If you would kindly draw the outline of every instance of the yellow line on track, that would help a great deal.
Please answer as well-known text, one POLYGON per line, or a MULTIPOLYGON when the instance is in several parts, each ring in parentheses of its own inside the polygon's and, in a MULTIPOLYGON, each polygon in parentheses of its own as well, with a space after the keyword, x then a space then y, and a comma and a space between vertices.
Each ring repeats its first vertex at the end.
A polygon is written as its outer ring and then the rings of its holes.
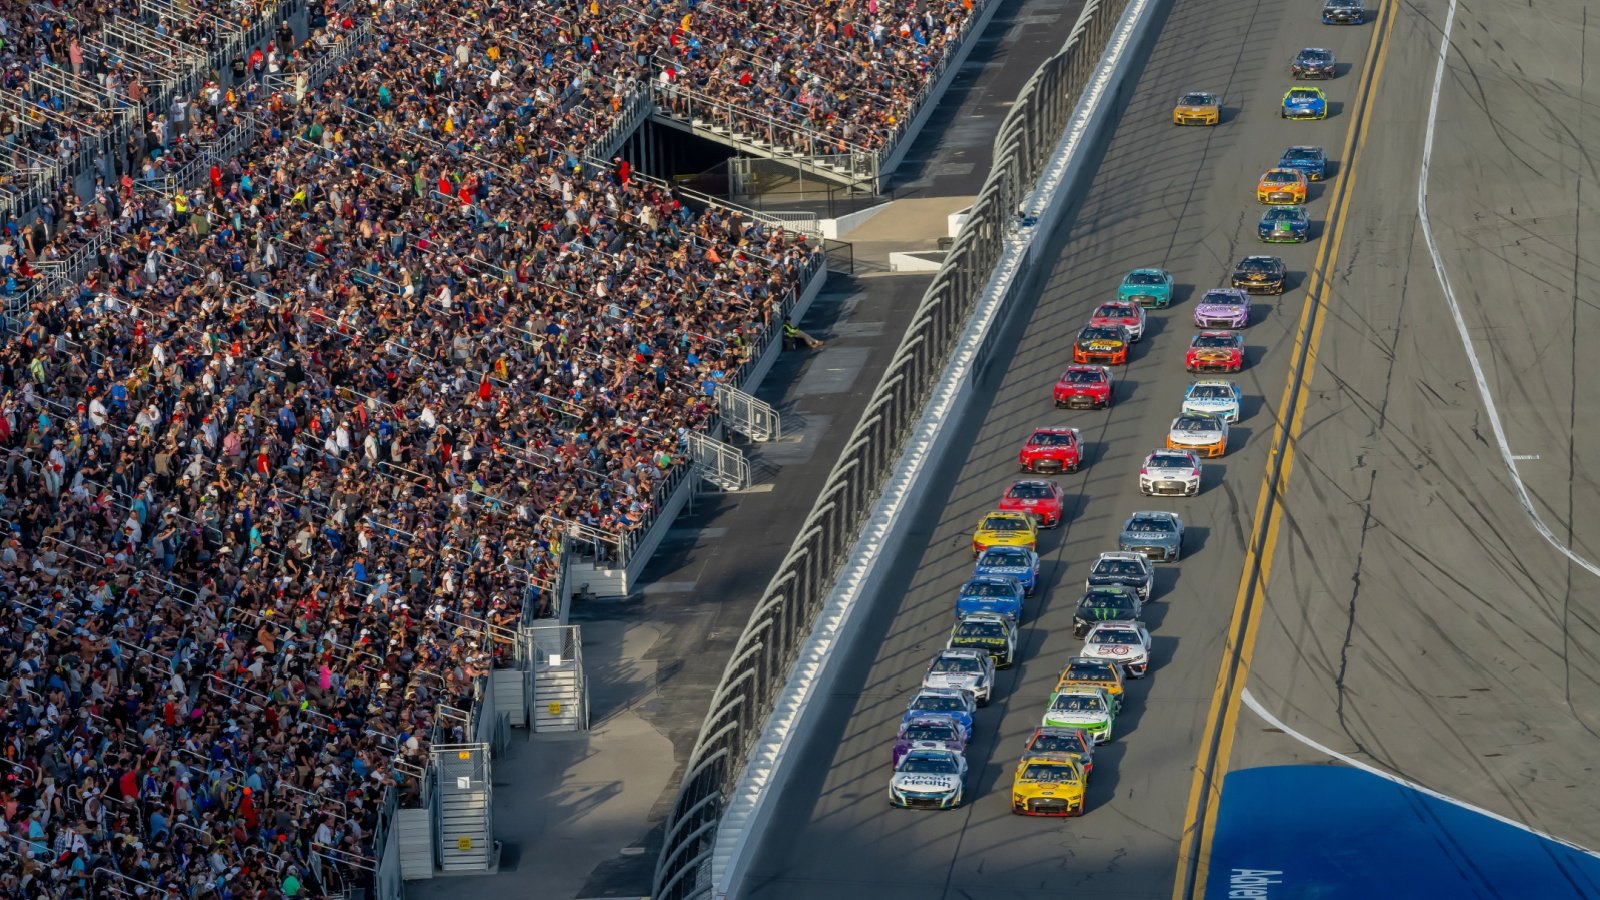
POLYGON ((1223 779, 1227 772, 1240 706, 1239 699, 1247 679, 1263 604, 1260 600, 1269 576, 1281 522, 1281 501, 1285 494, 1304 415, 1331 288, 1331 276, 1338 257, 1357 173, 1357 163, 1371 124, 1370 105, 1385 65, 1396 12, 1396 0, 1382 0, 1352 109, 1360 121, 1347 134, 1324 240, 1310 276, 1306 299, 1296 331, 1290 367, 1279 409, 1289 414, 1278 417, 1252 522, 1257 523, 1246 555, 1223 655, 1194 772, 1184 820, 1173 900, 1203 898, 1209 870, 1209 859, 1223 779))

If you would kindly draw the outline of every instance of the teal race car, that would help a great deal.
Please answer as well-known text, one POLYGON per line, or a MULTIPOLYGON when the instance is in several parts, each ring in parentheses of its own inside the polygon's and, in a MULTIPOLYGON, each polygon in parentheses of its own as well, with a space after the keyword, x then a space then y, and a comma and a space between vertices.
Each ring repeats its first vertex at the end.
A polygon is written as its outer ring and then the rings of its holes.
POLYGON ((1123 280, 1118 291, 1118 300, 1137 302, 1145 308, 1167 308, 1172 304, 1174 277, 1162 268, 1137 268, 1128 273, 1123 280))

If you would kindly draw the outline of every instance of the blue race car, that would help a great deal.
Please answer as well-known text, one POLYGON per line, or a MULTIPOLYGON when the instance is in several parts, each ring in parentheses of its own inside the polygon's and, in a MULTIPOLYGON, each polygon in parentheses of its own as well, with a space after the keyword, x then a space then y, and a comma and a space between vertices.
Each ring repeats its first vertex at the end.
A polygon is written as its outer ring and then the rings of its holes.
POLYGON ((1328 114, 1328 100, 1322 89, 1315 87, 1295 87, 1286 92, 1282 101, 1281 117, 1288 119, 1325 119, 1328 114))
POLYGON ((1037 553, 1022 547, 996 547, 985 551, 978 559, 973 576, 1009 576, 1021 582, 1025 596, 1031 596, 1035 593, 1040 565, 1037 553))
POLYGON ((945 716, 957 722, 968 736, 972 733, 976 708, 976 698, 971 692, 948 688, 926 688, 919 692, 909 701, 901 725, 932 716, 945 716))
POLYGON ((1261 241, 1268 243, 1302 243, 1308 241, 1310 236, 1310 221, 1304 206, 1278 206, 1267 208, 1258 225, 1258 235, 1261 241))
POLYGON ((1017 623, 1021 623, 1025 591, 1023 585, 1018 579, 1008 575, 998 576, 978 576, 971 579, 962 587, 956 603, 956 615, 959 617, 981 612, 1001 615, 1017 623))
POLYGON ((1277 164, 1278 168, 1294 169, 1303 173, 1308 181, 1316 182, 1325 180, 1327 172, 1327 158, 1323 148, 1311 146, 1295 146, 1286 149, 1277 164))

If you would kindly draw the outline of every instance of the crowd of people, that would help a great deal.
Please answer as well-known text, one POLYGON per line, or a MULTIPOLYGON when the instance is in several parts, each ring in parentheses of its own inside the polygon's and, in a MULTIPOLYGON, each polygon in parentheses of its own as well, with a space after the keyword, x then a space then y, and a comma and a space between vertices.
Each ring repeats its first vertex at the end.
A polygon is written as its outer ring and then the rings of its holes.
MULTIPOLYGON (((531 9, 496 3, 319 0, 310 35, 289 29, 131 129, 125 155, 87 198, 63 184, 50 204, 0 235, 0 267, 11 291, 10 330, 0 365, 0 897, 158 896, 307 897, 330 892, 329 873, 371 867, 379 812, 389 795, 415 800, 430 741, 464 742, 479 679, 516 652, 511 637, 526 617, 551 613, 562 543, 575 526, 616 535, 649 526, 664 483, 683 468, 688 435, 715 416, 714 392, 772 338, 818 255, 800 234, 685 203, 663 183, 588 156, 590 146, 684 36, 723 42, 731 59, 769 52, 811 67, 838 56, 917 71, 958 23, 960 5, 915 16, 848 1, 815 16, 802 7, 698 4, 677 24, 592 0, 566 0, 531 9), (88 259, 70 283, 40 273, 88 259)), ((4 6, 7 66, 68 65, 104 85, 112 69, 72 53, 114 5, 4 6)), ((915 79, 871 100, 855 74, 815 126, 873 128, 915 79)), ((192 4, 196 22, 157 22, 172 34, 205 41, 199 19, 237 14, 192 4)))

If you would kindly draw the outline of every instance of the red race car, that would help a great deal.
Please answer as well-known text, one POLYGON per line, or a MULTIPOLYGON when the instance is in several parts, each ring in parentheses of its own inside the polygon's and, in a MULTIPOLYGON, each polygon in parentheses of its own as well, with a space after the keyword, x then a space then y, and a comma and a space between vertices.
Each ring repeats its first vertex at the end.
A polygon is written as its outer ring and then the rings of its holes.
POLYGON ((1091 326, 1105 326, 1120 325, 1127 329, 1130 342, 1138 342, 1143 336, 1146 325, 1146 314, 1143 306, 1135 302, 1124 300, 1114 300, 1103 303, 1095 309, 1090 321, 1091 326))
POLYGON ((1188 372, 1193 373, 1205 371, 1218 371, 1236 373, 1242 370, 1244 362, 1243 358, 1244 336, 1238 331, 1201 331, 1193 337, 1186 354, 1185 365, 1188 372))
POLYGON ((1081 441, 1078 429, 1067 427, 1043 427, 1035 430, 1019 453, 1019 464, 1022 470, 1031 473, 1058 472, 1077 472, 1082 461, 1081 441))
POLYGON ((1071 365, 1062 375, 1055 386, 1053 394, 1056 407, 1085 408, 1103 409, 1111 406, 1114 380, 1111 369, 1100 365, 1071 365))
POLYGON ((1029 513, 1035 517, 1040 528, 1051 528, 1058 526, 1062 520, 1065 491, 1056 482, 1041 480, 1022 480, 1014 483, 1006 492, 999 505, 999 510, 1029 513))

